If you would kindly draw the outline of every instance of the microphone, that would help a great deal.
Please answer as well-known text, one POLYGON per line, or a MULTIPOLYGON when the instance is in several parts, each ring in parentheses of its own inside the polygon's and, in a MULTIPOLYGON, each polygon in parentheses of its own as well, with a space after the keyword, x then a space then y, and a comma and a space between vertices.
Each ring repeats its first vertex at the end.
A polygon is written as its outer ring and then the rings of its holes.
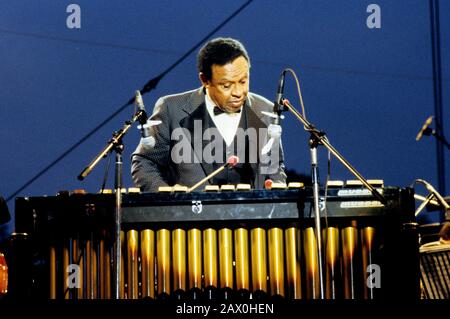
POLYGON ((155 140, 153 136, 151 136, 150 127, 157 125, 161 123, 161 121, 155 121, 149 120, 141 94, 139 90, 136 90, 135 95, 135 102, 138 108, 139 112, 141 112, 139 119, 140 125, 138 125, 138 128, 141 132, 141 137, 140 144, 145 147, 149 148, 153 148, 155 145, 155 140))
POLYGON ((135 95, 135 103, 141 113, 141 115, 139 118, 141 133, 142 137, 144 137, 144 138, 149 136, 148 132, 145 130, 144 126, 147 122, 148 118, 143 101, 141 94, 139 90, 136 90, 135 95))
POLYGON ((275 98, 273 112, 277 114, 277 116, 274 121, 274 125, 279 125, 279 115, 281 111, 283 108, 282 97, 283 99, 284 86, 286 70, 283 70, 280 77, 276 96, 275 98))
POLYGON ((445 200, 437 191, 431 184, 426 181, 422 179, 416 179, 415 182, 418 183, 422 183, 430 193, 431 195, 432 193, 441 204, 445 210, 446 211, 450 210, 450 206, 449 205, 445 200))
POLYGON ((268 137, 268 141, 261 151, 261 154, 264 155, 268 154, 276 140, 278 141, 281 138, 282 128, 280 125, 280 117, 283 118, 280 114, 284 107, 282 99, 283 99, 284 86, 286 70, 284 70, 281 74, 275 99, 273 109, 273 114, 267 113, 269 112, 262 111, 262 113, 272 118, 272 123, 268 127, 268 131, 267 133, 268 137))
POLYGON ((206 182, 206 181, 215 176, 224 170, 225 168, 230 167, 235 167, 239 162, 239 157, 234 155, 230 157, 229 157, 226 163, 198 182, 186 191, 190 192, 206 182))
POLYGON ((428 127, 432 122, 433 116, 429 116, 431 117, 428 117, 424 124, 419 132, 416 137, 416 141, 419 141, 422 137, 425 132, 425 135, 428 128, 428 127))

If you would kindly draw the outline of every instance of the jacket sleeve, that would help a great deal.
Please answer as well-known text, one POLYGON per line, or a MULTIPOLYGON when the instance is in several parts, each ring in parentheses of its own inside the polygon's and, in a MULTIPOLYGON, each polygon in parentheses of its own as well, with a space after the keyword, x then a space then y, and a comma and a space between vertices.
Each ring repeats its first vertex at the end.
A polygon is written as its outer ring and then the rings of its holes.
POLYGON ((151 117, 152 120, 159 120, 163 123, 150 128, 151 136, 155 137, 155 143, 154 147, 149 147, 144 145, 140 142, 135 151, 131 157, 131 171, 133 183, 143 191, 149 191, 156 192, 159 186, 166 186, 170 182, 168 176, 168 168, 170 156, 170 137, 168 108, 163 99, 159 99, 155 105, 153 114, 151 117))

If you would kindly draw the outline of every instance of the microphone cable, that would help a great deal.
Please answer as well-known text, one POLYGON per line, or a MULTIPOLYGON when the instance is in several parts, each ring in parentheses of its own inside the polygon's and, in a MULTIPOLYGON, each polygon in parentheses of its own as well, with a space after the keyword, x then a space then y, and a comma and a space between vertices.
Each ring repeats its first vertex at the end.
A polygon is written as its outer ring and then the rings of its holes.
POLYGON ((302 115, 305 119, 305 120, 307 119, 304 105, 299 81, 297 76, 294 70, 290 68, 286 68, 283 72, 289 72, 293 76, 296 83, 297 91, 299 99, 300 104, 302 109, 302 115))

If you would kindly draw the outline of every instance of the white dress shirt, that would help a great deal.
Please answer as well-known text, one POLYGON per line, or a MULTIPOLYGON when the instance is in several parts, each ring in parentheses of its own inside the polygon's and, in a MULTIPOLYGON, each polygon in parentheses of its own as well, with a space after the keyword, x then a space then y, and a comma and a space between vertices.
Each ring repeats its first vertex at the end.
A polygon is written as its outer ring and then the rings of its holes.
POLYGON ((206 107, 219 132, 224 139, 227 146, 230 146, 232 143, 236 134, 237 128, 238 128, 242 113, 242 111, 238 113, 223 113, 216 115, 214 113, 214 108, 216 105, 209 96, 208 94, 205 94, 205 101, 206 107))

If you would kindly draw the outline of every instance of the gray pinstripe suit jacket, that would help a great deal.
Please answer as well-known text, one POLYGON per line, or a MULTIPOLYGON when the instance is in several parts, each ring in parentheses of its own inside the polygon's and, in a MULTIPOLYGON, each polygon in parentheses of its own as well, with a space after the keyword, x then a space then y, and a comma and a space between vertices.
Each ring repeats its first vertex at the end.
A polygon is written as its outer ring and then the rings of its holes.
MULTIPOLYGON (((152 149, 139 144, 132 156, 131 172, 134 183, 144 191, 157 191, 158 187, 162 186, 178 184, 190 187, 213 171, 213 165, 204 161, 184 163, 176 163, 172 160, 171 153, 176 141, 171 140, 172 132, 179 127, 190 132, 192 148, 192 153, 199 158, 203 158, 201 152, 203 152, 193 145, 205 145, 205 141, 202 141, 202 134, 194 134, 194 121, 199 120, 204 121, 206 114, 205 100, 203 88, 163 97, 156 102, 151 120, 161 120, 162 124, 151 127, 151 132, 157 142, 152 149)), ((271 112, 274 104, 263 97, 249 92, 245 105, 248 126, 256 129, 268 127, 270 119, 262 114, 261 110, 271 112)), ((273 174, 261 174, 261 162, 251 164, 255 176, 254 187, 261 190, 264 186, 264 181, 269 178, 277 182, 286 182, 286 177, 284 170, 283 152, 279 143, 279 156, 277 157, 276 170, 273 174)), ((265 145, 265 141, 259 141, 249 136, 249 146, 253 143, 258 146, 258 154, 261 154, 261 148, 265 145)), ((208 127, 202 126, 203 132, 208 127)))

